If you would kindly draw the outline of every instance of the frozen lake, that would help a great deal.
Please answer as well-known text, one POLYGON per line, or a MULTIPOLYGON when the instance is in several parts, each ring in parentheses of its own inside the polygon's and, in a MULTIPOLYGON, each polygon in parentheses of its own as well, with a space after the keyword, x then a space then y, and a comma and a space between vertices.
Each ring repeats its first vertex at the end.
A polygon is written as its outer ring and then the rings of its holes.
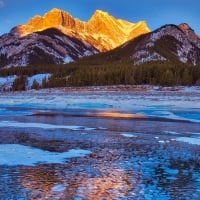
POLYGON ((0 200, 27 200, 31 199, 66 200, 100 200, 104 199, 109 200, 113 199, 118 200, 134 199, 143 200, 162 200, 181 199, 200 200, 200 88, 189 88, 165 89, 157 87, 141 89, 110 89, 94 88, 90 90, 53 90, 35 91, 16 93, 0 93, 0 200))

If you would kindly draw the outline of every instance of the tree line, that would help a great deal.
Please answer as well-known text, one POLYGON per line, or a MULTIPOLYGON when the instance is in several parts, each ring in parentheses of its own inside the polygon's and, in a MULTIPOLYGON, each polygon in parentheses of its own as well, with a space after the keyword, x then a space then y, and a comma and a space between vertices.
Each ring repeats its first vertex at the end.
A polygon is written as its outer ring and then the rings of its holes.
POLYGON ((183 85, 188 85, 186 86, 195 85, 200 85, 200 66, 191 66, 182 63, 174 64, 167 62, 151 62, 135 66, 129 63, 121 63, 109 64, 102 66, 87 66, 79 68, 75 73, 70 76, 67 83, 69 86, 102 85, 130 84, 135 85, 143 84, 160 85, 164 86, 183 85))
POLYGON ((139 65, 134 65, 130 62, 126 61, 110 62, 103 61, 103 63, 100 61, 87 62, 87 60, 82 61, 63 65, 43 65, 23 67, 14 67, 7 69, 0 69, 0 77, 5 76, 17 75, 18 77, 13 83, 12 90, 24 90, 27 80, 26 80, 28 76, 32 76, 36 74, 47 73, 52 74, 50 78, 42 80, 42 85, 40 85, 34 80, 32 87, 33 89, 46 88, 60 87, 73 86, 87 86, 108 85, 129 84, 131 85, 148 84, 165 86, 182 85, 200 85, 200 65, 195 66, 191 66, 187 64, 177 62, 173 63, 166 61, 162 61, 150 62, 139 65))

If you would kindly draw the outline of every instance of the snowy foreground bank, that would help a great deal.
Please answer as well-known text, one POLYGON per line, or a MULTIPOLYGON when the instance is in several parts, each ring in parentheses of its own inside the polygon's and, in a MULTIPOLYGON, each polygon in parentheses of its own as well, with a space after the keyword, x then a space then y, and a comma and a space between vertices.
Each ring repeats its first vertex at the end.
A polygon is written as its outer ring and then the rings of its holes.
POLYGON ((199 200, 200 192, 200 87, 178 87, 168 88, 148 86, 114 86, 110 87, 96 87, 52 89, 36 91, 32 90, 26 92, 0 93, 0 199, 18 199, 22 200, 35 199, 51 199, 62 200, 71 199, 75 200, 110 199, 122 200, 131 199, 159 200, 188 199, 199 200))

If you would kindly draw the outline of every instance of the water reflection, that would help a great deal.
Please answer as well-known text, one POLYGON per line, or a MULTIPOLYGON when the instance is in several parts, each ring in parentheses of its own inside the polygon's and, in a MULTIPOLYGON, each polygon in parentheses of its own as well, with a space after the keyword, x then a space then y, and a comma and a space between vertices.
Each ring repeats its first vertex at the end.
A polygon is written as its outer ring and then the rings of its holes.
POLYGON ((200 192, 200 170, 199 146, 192 145, 175 140, 176 137, 190 137, 194 138, 198 137, 199 129, 199 124, 176 121, 156 121, 144 119, 136 119, 138 120, 107 117, 90 117, 62 115, 56 115, 44 116, 36 115, 22 118, 21 116, 19 121, 26 122, 85 126, 90 127, 94 127, 97 129, 92 131, 86 130, 71 131, 67 130, 52 130, 28 128, 26 129, 8 128, 3 128, 0 130, 1 138, 0 143, 20 143, 51 151, 62 152, 68 149, 80 147, 81 148, 91 150, 92 154, 84 158, 77 158, 69 159, 65 164, 49 164, 32 167, 24 167, 20 166, 10 167, 0 166, 0 199, 41 200, 62 200, 81 199, 85 200, 136 199, 186 199, 199 200, 200 192), (136 135, 138 137, 126 137, 132 135, 136 135))
POLYGON ((20 193, 20 189, 21 191, 19 180, 15 177, 19 177, 19 169, 17 168, 8 167, 4 166, 0 166, 0 198, 1 200, 12 199, 17 199, 14 197, 17 197, 20 193))
POLYGON ((20 170, 20 180, 21 184, 28 192, 25 193, 28 194, 27 198, 30 199, 42 199, 40 200, 46 199, 50 199, 51 196, 52 198, 52 189, 55 185, 62 184, 63 182, 61 178, 57 175, 56 174, 55 167, 53 166, 49 167, 43 166, 38 166, 34 167, 25 167, 20 170))
POLYGON ((131 191, 136 186, 131 182, 132 172, 123 171, 122 169, 105 168, 99 169, 101 174, 90 178, 86 172, 78 173, 74 176, 70 176, 69 174, 65 174, 65 178, 61 172, 62 176, 63 177, 59 177, 59 166, 55 167, 51 166, 51 168, 44 166, 39 166, 35 167, 26 167, 20 170, 21 184, 26 190, 26 198, 29 199, 66 199, 74 199, 75 197, 90 200, 117 199, 129 196, 131 191))
POLYGON ((66 190, 66 194, 70 193, 71 190, 72 193, 72 188, 74 188, 73 195, 71 192, 71 195, 89 200, 114 199, 118 199, 124 197, 128 197, 131 190, 133 189, 134 185, 133 186, 130 179, 130 175, 126 172, 120 169, 109 170, 108 172, 108 169, 101 169, 101 173, 103 173, 103 176, 99 177, 88 177, 84 175, 79 175, 75 177, 75 179, 70 182, 69 185, 70 190, 66 190))
POLYGON ((109 111, 102 111, 96 112, 96 116, 101 117, 116 118, 123 118, 127 119, 125 118, 134 119, 139 119, 146 118, 146 116, 142 114, 138 113, 124 113, 117 111, 111 111, 107 110, 109 111))

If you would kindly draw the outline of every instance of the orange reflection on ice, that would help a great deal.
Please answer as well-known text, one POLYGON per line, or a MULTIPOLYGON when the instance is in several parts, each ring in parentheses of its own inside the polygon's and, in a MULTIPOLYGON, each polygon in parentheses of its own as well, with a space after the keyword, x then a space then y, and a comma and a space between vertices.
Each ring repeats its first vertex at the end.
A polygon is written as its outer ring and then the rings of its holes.
MULTIPOLYGON (((125 171, 121 169, 111 168, 103 168, 99 169, 101 174, 93 177, 88 177, 86 173, 81 174, 77 174, 71 177, 60 177, 56 174, 54 169, 51 170, 41 166, 30 168, 24 168, 21 172, 21 183, 29 192, 27 193, 31 195, 26 197, 31 200, 34 199, 40 200, 47 199, 73 199, 78 196, 80 199, 93 200, 99 200, 106 199, 108 200, 117 199, 130 196, 130 192, 136 187, 131 181, 131 177, 133 177, 133 172, 125 171), (63 186, 62 191, 54 191, 55 185, 59 185, 63 186)), ((135 180, 134 183, 137 184, 138 180, 135 180)))
POLYGON ((138 113, 133 114, 127 113, 123 113, 115 111, 104 111, 106 112, 102 111, 104 112, 97 112, 96 116, 100 117, 104 117, 117 118, 133 118, 135 119, 146 118, 146 116, 138 113))
POLYGON ((24 168, 20 171, 21 177, 21 183, 24 187, 25 188, 30 191, 31 198, 29 195, 28 198, 29 200, 35 199, 39 200, 48 199, 51 197, 52 197, 52 188, 56 185, 61 184, 63 183, 60 178, 56 175, 55 171, 53 168, 50 170, 43 166, 38 166, 34 167, 28 167, 24 168))
POLYGON ((124 197, 128 197, 130 192, 133 188, 133 184, 131 184, 130 180, 130 176, 125 172, 122 170, 118 169, 108 172, 104 172, 106 173, 102 176, 104 177, 99 177, 89 178, 81 175, 76 177, 74 181, 73 180, 69 186, 75 185, 77 186, 76 191, 76 196, 79 197, 89 200, 100 200, 105 199, 109 200, 114 199, 118 199, 124 197))

